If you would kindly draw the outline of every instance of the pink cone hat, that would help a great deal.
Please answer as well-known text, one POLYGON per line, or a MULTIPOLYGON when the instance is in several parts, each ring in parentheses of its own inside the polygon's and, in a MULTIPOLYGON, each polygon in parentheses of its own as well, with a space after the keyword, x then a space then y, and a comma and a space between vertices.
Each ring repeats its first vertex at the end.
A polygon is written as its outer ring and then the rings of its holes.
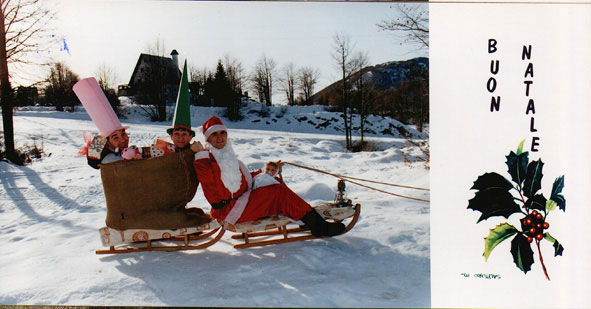
POLYGON ((73 90, 79 99, 92 120, 97 127, 103 137, 107 137, 116 130, 130 128, 127 126, 122 126, 105 95, 94 77, 91 77, 80 80, 73 86, 73 90))

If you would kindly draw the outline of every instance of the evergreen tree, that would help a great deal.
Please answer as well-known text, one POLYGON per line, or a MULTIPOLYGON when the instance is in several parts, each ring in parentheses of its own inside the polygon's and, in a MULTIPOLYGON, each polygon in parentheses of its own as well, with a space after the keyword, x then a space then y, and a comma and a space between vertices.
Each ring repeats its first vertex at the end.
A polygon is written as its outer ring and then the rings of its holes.
POLYGON ((226 115, 229 119, 234 120, 240 119, 240 94, 234 90, 223 65, 221 60, 219 60, 213 80, 211 80, 211 96, 214 100, 214 105, 226 107, 226 115))

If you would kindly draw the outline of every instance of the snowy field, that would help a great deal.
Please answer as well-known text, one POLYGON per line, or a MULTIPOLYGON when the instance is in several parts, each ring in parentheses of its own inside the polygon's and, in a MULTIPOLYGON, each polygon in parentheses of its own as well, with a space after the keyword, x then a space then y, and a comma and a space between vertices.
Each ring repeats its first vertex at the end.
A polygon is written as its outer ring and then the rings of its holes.
MULTIPOLYGON (((149 252, 114 255, 96 255, 94 251, 102 248, 97 229, 104 225, 106 211, 100 173, 86 165, 86 158, 75 155, 83 142, 82 132, 97 132, 84 110, 72 113, 51 111, 42 107, 15 112, 14 122, 17 145, 36 143, 48 156, 22 167, 0 162, 0 294, 0 304, 168 306, 327 307, 430 307, 429 204, 384 194, 351 184, 347 185, 348 197, 362 206, 360 220, 350 233, 336 237, 247 249, 233 249, 235 242, 227 232, 221 241, 203 251, 149 252)), ((339 127, 339 116, 317 107, 291 109, 273 108, 265 119, 250 112, 242 122, 225 121, 236 152, 251 170, 261 168, 266 161, 280 159, 348 176, 420 187, 429 187, 429 173, 424 152, 400 136, 379 134, 392 123, 372 118, 374 133, 368 139, 381 150, 373 152, 350 153, 343 149, 344 136, 339 127), (322 130, 316 128, 324 118, 322 130)), ((284 169, 284 178, 288 186, 313 205, 334 199, 337 181, 334 177, 287 165, 284 169)), ((123 125, 129 125, 131 144, 145 147, 164 134, 170 123, 150 123, 136 109, 130 108, 123 125)), ((193 128, 220 110, 206 108, 192 108, 193 128)), ((429 192, 374 185, 383 190, 429 200, 429 192)), ((200 188, 190 205, 210 210, 200 188)), ((406 126, 416 142, 427 142, 429 138, 406 126)))

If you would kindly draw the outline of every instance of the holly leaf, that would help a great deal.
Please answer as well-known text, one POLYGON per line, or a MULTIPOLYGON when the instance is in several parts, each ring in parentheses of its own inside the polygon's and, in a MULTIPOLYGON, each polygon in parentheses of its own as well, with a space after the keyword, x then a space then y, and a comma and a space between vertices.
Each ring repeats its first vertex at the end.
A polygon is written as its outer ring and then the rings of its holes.
POLYGON ((523 153, 523 148, 525 140, 524 138, 520 143, 516 151, 516 154, 519 155, 523 153))
POLYGON ((527 200, 524 206, 528 209, 536 209, 542 211, 546 211, 547 201, 543 194, 537 194, 531 198, 527 199, 527 200))
POLYGON ((556 202, 550 199, 549 198, 546 202, 546 213, 548 213, 552 211, 556 208, 557 204, 556 202))
POLYGON ((500 175, 496 173, 487 173, 478 177, 471 189, 475 189, 479 190, 475 193, 475 197, 470 200, 469 201, 468 209, 472 209, 481 212, 482 214, 476 223, 494 216, 503 216, 507 218, 512 214, 521 211, 520 207, 515 203, 514 198, 509 191, 513 187, 510 182, 500 175))
POLYGON ((525 180, 523 188, 523 194, 529 198, 535 195, 541 188, 541 184, 543 163, 541 159, 536 161, 532 161, 528 166, 525 180))
POLYGON ((548 233, 545 233, 544 238, 549 241, 553 243, 553 246, 555 250, 555 255, 553 256, 558 256, 558 255, 562 256, 562 255, 564 248, 559 242, 548 233))
POLYGON ((564 197, 561 193, 564 186, 564 175, 561 176, 555 179, 552 189, 550 199, 551 200, 555 202, 561 210, 565 211, 566 202, 564 197))
POLYGON ((531 270, 531 266, 534 261, 533 256, 534 254, 529 243, 524 235, 520 233, 518 233, 511 242, 511 253, 513 256, 514 262, 519 269, 526 273, 531 270))
POLYGON ((507 223, 503 223, 498 225, 494 228, 490 230, 488 237, 484 238, 485 242, 484 247, 484 251, 483 255, 486 261, 495 247, 502 242, 517 233, 519 231, 515 227, 507 223))
POLYGON ((485 190, 491 188, 501 188, 508 191, 513 187, 511 183, 505 178, 497 173, 491 172, 493 173, 486 173, 478 177, 471 189, 481 190, 485 190))
POLYGON ((511 151, 509 155, 506 156, 507 159, 506 164, 508 167, 508 173, 510 174, 513 181, 520 186, 521 186, 526 176, 527 168, 529 159, 528 156, 528 152, 517 154, 511 151))

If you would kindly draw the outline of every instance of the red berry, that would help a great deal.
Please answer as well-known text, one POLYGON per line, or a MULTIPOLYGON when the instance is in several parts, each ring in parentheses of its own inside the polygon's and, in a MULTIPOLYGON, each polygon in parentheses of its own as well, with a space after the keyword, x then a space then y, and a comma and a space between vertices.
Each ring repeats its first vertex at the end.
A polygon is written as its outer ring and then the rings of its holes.
POLYGON ((533 240, 533 238, 531 237, 527 237, 527 240, 530 244, 533 240))
POLYGON ((540 223, 539 222, 536 226, 538 229, 542 227, 542 224, 540 223))
POLYGON ((536 229, 532 227, 529 231, 531 234, 535 234, 536 230, 536 229))
POLYGON ((542 215, 538 213, 536 216, 537 219, 542 219, 542 215))
POLYGON ((537 240, 542 240, 544 236, 541 234, 537 234, 536 237, 537 240))
POLYGON ((535 210, 533 210, 531 214, 534 216, 535 216, 539 213, 535 210))
POLYGON ((543 224, 543 228, 546 229, 550 228, 549 227, 549 223, 548 222, 544 222, 543 224))
POLYGON ((527 225, 531 225, 532 223, 532 221, 529 217, 527 220, 526 218, 525 224, 527 225))

